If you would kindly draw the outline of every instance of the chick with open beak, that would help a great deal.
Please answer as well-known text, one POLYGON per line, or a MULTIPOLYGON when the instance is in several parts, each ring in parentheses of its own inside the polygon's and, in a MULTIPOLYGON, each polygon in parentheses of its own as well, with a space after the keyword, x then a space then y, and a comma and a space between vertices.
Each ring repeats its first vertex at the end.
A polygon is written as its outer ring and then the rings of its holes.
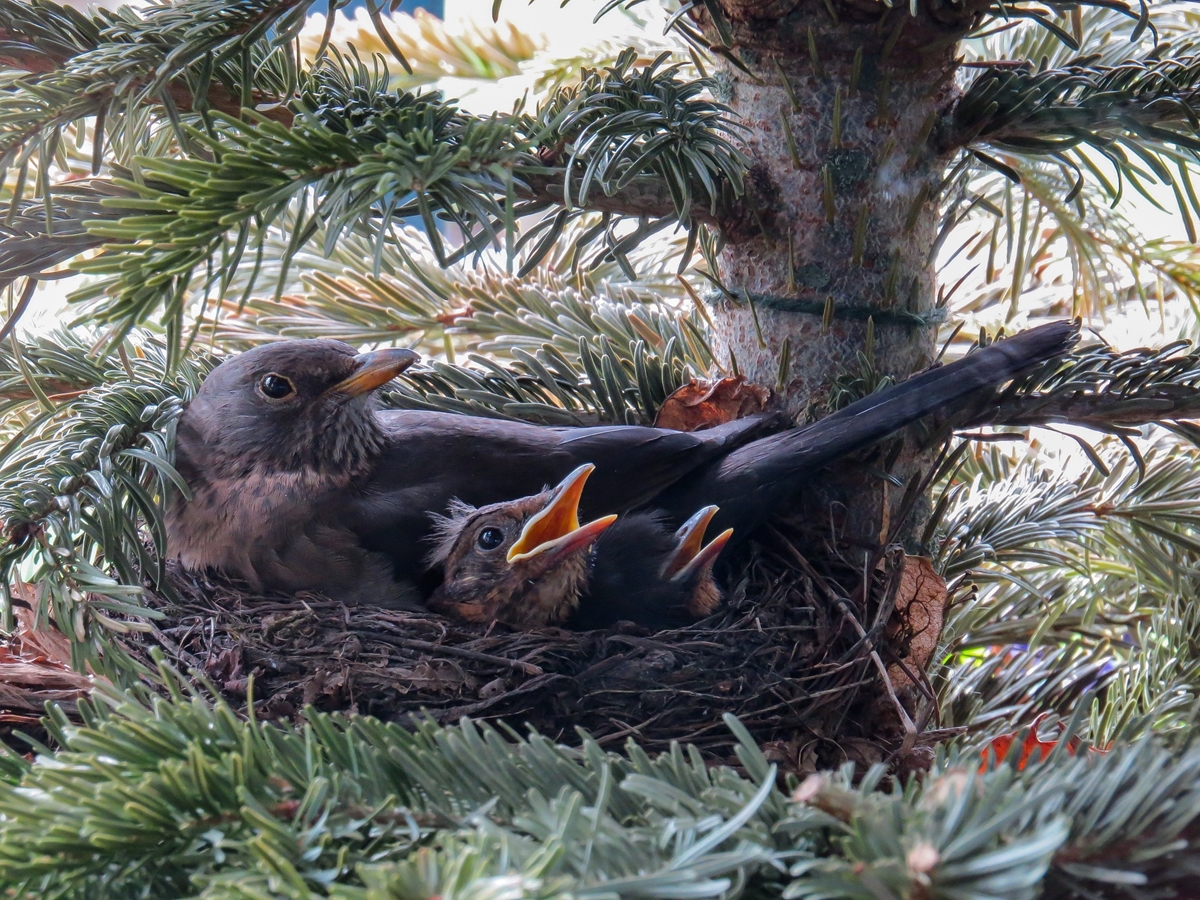
POLYGON ((439 524, 439 540, 431 560, 443 566, 444 580, 429 601, 430 608, 461 620, 477 622, 501 621, 516 628, 563 624, 578 628, 603 628, 623 619, 661 628, 676 627, 713 612, 722 597, 712 575, 712 565, 733 532, 727 530, 706 545, 702 537, 717 508, 705 507, 674 533, 660 516, 643 513, 605 517, 580 525, 578 517, 579 498, 592 467, 589 463, 576 469, 558 486, 534 496, 476 509, 459 504, 439 524))
POLYGON ((595 466, 586 463, 573 471, 555 488, 519 500, 494 504, 477 509, 459 503, 438 524, 438 542, 430 561, 442 564, 444 579, 427 603, 431 609, 462 620, 474 622, 501 621, 517 629, 563 623, 574 613, 587 586, 593 544, 618 517, 611 515, 580 525, 578 517, 579 501, 584 485, 595 466))
POLYGON ((714 563, 734 533, 727 528, 705 544, 705 532, 719 508, 707 505, 687 520, 678 530, 672 531, 662 514, 642 512, 622 516, 597 542, 587 594, 571 624, 575 629, 609 628, 621 619, 656 629, 680 628, 715 612, 724 596, 713 574, 714 563))

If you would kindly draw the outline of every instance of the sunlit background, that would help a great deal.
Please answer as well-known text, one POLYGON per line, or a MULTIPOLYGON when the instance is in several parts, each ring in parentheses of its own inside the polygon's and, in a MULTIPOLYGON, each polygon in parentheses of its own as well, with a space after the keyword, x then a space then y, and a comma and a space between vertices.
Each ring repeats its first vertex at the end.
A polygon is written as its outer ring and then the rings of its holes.
MULTIPOLYGON (((643 4, 593 19, 600 5, 579 0, 561 5, 548 0, 506 0, 495 23, 488 0, 407 0, 395 13, 385 17, 391 34, 417 65, 411 77, 392 64, 394 87, 440 90, 473 113, 512 110, 516 104, 535 102, 540 89, 576 77, 581 67, 612 57, 624 46, 636 46, 644 59, 667 49, 690 68, 692 62, 662 30, 669 13, 664 4, 643 4)), ((968 319, 967 334, 981 326, 1014 330, 1026 326, 1032 315, 1080 313, 1089 328, 1120 350, 1197 335, 1197 317, 1192 305, 1180 302, 1174 285, 1159 278, 1136 283, 1121 253, 1102 242, 1093 250, 1093 264, 1100 270, 1093 285, 1074 277, 1072 263, 1051 219, 1034 217, 1021 224, 1043 232, 1047 238, 1033 259, 1013 245, 1012 226, 1005 235, 994 234, 997 217, 980 209, 956 227, 938 257, 942 288, 956 286, 951 320, 968 319), (1021 304, 1012 303, 1016 276, 1021 304)), ((1121 218, 1134 244, 1181 247, 1188 267, 1197 265, 1171 188, 1152 184, 1146 190, 1157 203, 1133 190, 1126 190, 1112 216, 1121 218)), ((363 0, 357 0, 338 12, 331 33, 331 47, 391 59, 367 15, 363 0)), ((72 320, 74 313, 65 299, 80 283, 73 277, 42 283, 21 329, 35 333, 72 320)), ((1072 469, 1089 465, 1071 438, 1044 431, 1037 435, 1038 450, 1060 456, 1072 469)), ((302 50, 310 57, 316 53, 327 26, 325 14, 313 14, 302 36, 302 50)), ((660 258, 682 249, 681 234, 664 235, 638 251, 645 258, 660 258)), ((997 175, 990 187, 998 205, 1006 196, 1004 179, 997 175)))
MULTIPOLYGON (((491 0, 408 0, 387 19, 401 46, 426 44, 414 77, 394 76, 396 87, 425 86, 443 91, 473 113, 511 110, 514 105, 536 97, 538 88, 571 76, 597 58, 610 58, 620 47, 635 45, 644 56, 679 46, 661 33, 669 12, 660 4, 641 4, 629 10, 618 9, 594 21, 598 5, 579 0, 561 5, 549 0, 509 0, 500 6, 498 21, 493 22, 491 0), (450 50, 436 67, 429 65, 428 45, 442 43, 450 50), (478 56, 480 46, 504 48, 491 59, 478 56), (482 33, 487 41, 469 39, 482 33), (464 55, 473 65, 460 64, 464 55)), ((1111 285, 1129 294, 1125 304, 1092 304, 1077 297, 1074 304, 1090 327, 1119 349, 1157 343, 1194 334, 1196 317, 1186 305, 1169 303, 1174 294, 1167 284, 1155 295, 1140 297, 1131 280, 1125 285, 1111 285)), ((1149 192, 1160 205, 1128 189, 1118 207, 1143 241, 1187 242, 1185 229, 1170 188, 1151 184, 1149 192)), ((939 255, 940 281, 951 286, 965 278, 956 293, 962 297, 986 294, 986 266, 968 228, 960 225, 939 255)), ((1058 295, 1071 304, 1071 264, 1049 247, 1041 259, 1024 262, 1023 308, 1044 306, 1058 295), (1029 304, 1031 291, 1040 295, 1038 303, 1029 304)), ((363 0, 356 0, 336 14, 331 43, 336 47, 356 46, 360 54, 388 55, 368 17, 363 0)), ((79 281, 73 278, 41 283, 35 304, 22 323, 27 330, 40 331, 72 317, 64 300, 79 281)), ((1011 290, 1013 262, 1003 246, 990 283, 998 290, 1011 290)), ((326 27, 326 15, 314 13, 301 39, 309 55, 316 51, 326 27)), ((979 316, 980 325, 1022 327, 1023 311, 1010 319, 1006 309, 998 306, 979 316)), ((991 226, 987 216, 978 216, 977 238, 991 226)), ((95 5, 71 0, 79 8, 95 5)), ((1041 222, 1048 235, 1053 225, 1041 222)))

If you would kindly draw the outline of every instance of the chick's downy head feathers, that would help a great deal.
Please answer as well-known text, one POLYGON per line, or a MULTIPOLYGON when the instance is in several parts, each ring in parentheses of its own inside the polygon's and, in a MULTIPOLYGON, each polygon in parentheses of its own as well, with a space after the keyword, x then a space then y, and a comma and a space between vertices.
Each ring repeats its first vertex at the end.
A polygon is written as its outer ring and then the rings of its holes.
POLYGON ((581 525, 578 519, 579 499, 588 476, 595 467, 587 463, 573 471, 559 485, 532 496, 475 509, 462 504, 452 505, 449 516, 440 518, 436 530, 436 545, 430 560, 443 566, 443 581, 430 600, 429 608, 469 621, 488 622, 496 619, 517 628, 562 623, 573 613, 588 582, 589 552, 599 535, 617 519, 613 514, 581 525))

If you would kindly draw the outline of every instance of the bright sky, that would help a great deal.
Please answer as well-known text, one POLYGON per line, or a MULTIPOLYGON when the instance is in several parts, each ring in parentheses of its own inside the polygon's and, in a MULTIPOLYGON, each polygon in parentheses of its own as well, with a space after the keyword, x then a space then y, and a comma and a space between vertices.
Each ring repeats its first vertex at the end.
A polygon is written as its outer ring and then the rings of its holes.
MULTIPOLYGON (((635 14, 652 19, 650 27, 640 25, 623 12, 612 12, 593 25, 592 18, 601 5, 595 0, 573 0, 564 6, 553 0, 504 0, 499 17, 529 35, 540 35, 545 54, 557 58, 572 58, 607 40, 623 44, 622 37, 642 29, 642 34, 659 34, 665 16, 660 3, 643 3, 635 7, 635 14)), ((465 108, 478 114, 508 109, 530 89, 539 67, 533 63, 520 74, 494 82, 445 77, 439 85, 450 96, 459 98, 465 108)), ((1124 348, 1158 340, 1159 319, 1146 316, 1136 305, 1104 329, 1105 338, 1124 348)), ((1178 214, 1156 210, 1150 203, 1129 190, 1126 207, 1148 238, 1169 237, 1183 240, 1184 234, 1178 214)), ((26 329, 45 329, 57 323, 62 315, 62 299, 70 288, 70 282, 46 283, 24 324, 26 329)), ((474 22, 491 23, 491 0, 445 0, 445 19, 452 29, 474 22)), ((364 11, 358 10, 355 23, 345 22, 346 31, 352 33, 355 25, 369 32, 370 26, 364 11)), ((311 28, 323 29, 324 16, 313 15, 311 28)), ((1165 191, 1163 204, 1171 211, 1175 203, 1169 191, 1165 191)), ((943 280, 952 283, 959 275, 949 271, 943 280)), ((70 0, 83 7, 87 0, 70 0)))

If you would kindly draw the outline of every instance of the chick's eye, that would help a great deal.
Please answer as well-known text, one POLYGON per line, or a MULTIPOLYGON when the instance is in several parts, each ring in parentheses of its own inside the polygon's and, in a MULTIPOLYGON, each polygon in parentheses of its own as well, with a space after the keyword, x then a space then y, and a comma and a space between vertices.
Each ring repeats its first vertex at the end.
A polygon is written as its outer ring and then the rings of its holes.
POLYGON ((504 534, 499 528, 491 527, 487 527, 482 530, 477 537, 477 545, 484 550, 493 550, 502 544, 504 540, 504 534))
POLYGON ((284 376, 274 373, 269 373, 260 380, 259 386, 262 393, 268 398, 277 400, 285 398, 295 393, 295 388, 291 380, 284 376))

